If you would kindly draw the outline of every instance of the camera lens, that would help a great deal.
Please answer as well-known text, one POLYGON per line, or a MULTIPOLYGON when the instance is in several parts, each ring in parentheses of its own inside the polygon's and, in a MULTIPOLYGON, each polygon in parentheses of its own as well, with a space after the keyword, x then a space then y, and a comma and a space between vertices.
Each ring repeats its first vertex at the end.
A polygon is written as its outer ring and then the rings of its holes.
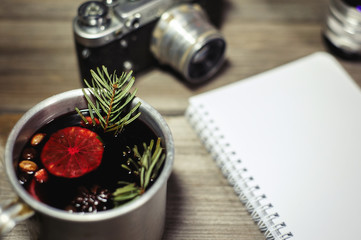
POLYGON ((151 50, 154 55, 161 63, 170 65, 176 70, 181 73, 188 82, 197 84, 205 81, 212 77, 219 69, 223 63, 226 44, 223 37, 209 22, 204 12, 198 4, 182 4, 171 9, 162 14, 153 31, 151 43, 151 50))
POLYGON ((361 5, 360 1, 348 0, 331 0, 329 4, 328 14, 327 14, 325 26, 323 30, 323 36, 326 43, 329 47, 332 52, 341 57, 349 59, 359 59, 361 56, 361 5))
POLYGON ((350 6, 357 7, 355 8, 360 9, 361 5, 361 4, 360 0, 342 0, 342 1, 350 6))
POLYGON ((217 66, 218 62, 223 58, 224 48, 225 47, 224 42, 219 39, 212 39, 198 51, 193 55, 189 63, 188 74, 190 79, 199 79, 205 76, 211 72, 213 67, 217 66))

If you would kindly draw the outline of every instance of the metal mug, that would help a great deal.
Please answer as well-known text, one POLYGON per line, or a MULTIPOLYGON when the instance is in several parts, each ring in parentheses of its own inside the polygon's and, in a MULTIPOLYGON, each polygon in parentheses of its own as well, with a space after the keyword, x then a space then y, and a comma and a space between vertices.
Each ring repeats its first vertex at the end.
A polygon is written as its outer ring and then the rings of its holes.
POLYGON ((62 240, 66 239, 87 240, 111 239, 156 240, 161 238, 164 230, 166 206, 166 194, 167 182, 172 170, 174 158, 174 144, 171 132, 163 117, 151 106, 139 98, 135 98, 132 103, 142 102, 140 109, 141 113, 140 118, 162 139, 166 154, 166 158, 163 169, 154 184, 141 197, 122 206, 101 212, 84 214, 75 214, 51 207, 35 199, 19 184, 16 172, 20 153, 23 148, 35 131, 53 119, 66 113, 74 111, 74 107, 87 108, 87 103, 81 89, 76 89, 59 94, 42 101, 26 112, 13 128, 8 138, 5 149, 5 170, 11 185, 20 199, 0 208, 0 228, 1 234, 10 231, 18 222, 28 218, 33 215, 38 229, 37 238, 41 239, 62 240))

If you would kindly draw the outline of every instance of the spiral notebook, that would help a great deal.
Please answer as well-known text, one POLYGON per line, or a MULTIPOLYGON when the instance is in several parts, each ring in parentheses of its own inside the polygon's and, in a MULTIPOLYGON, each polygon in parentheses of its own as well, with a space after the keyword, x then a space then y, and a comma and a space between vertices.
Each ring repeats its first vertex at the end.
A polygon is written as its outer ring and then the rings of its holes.
POLYGON ((186 117, 236 192, 267 239, 322 240, 360 239, 359 227, 361 223, 361 90, 336 60, 329 53, 319 52, 260 74, 217 89, 190 98, 190 103, 186 113, 186 117))

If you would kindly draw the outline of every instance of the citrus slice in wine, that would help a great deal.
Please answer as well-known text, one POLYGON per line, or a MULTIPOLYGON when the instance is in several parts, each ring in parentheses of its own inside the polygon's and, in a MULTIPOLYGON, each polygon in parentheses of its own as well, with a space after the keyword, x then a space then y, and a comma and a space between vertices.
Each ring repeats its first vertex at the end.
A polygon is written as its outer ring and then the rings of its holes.
POLYGON ((68 128, 61 129, 51 135, 49 139, 45 144, 42 150, 40 158, 44 166, 50 174, 60 177, 69 178, 75 178, 80 177, 96 169, 100 165, 104 150, 103 144, 98 135, 94 132, 88 129, 80 127, 66 127, 68 128))
POLYGON ((30 183, 28 187, 28 192, 29 190, 30 195, 32 195, 36 200, 41 201, 40 197, 37 190, 38 183, 37 182, 35 179, 36 178, 33 178, 30 183))

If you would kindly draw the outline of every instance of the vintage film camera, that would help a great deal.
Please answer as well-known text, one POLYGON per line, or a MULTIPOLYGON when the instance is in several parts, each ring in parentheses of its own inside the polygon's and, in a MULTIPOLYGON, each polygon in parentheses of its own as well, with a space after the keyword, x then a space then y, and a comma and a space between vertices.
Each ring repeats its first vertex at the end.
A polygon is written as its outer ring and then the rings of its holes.
MULTIPOLYGON (((132 70, 136 73, 159 63, 165 66, 170 66, 170 70, 180 74, 186 82, 193 84, 203 83, 212 77, 219 70, 223 63, 226 46, 225 39, 215 27, 209 21, 206 12, 202 6, 211 0, 198 1, 180 0, 107 0, 105 1, 89 1, 82 4, 78 9, 78 16, 74 18, 73 26, 76 49, 81 75, 83 79, 91 80, 90 70, 103 65, 107 67, 109 71, 127 71, 132 70)), ((219 2, 213 0, 210 2, 219 2)))
POLYGON ((355 60, 361 60, 361 0, 330 0, 329 5, 328 13, 327 13, 325 26, 323 29, 323 37, 327 45, 333 53, 337 55, 346 59, 355 60))

